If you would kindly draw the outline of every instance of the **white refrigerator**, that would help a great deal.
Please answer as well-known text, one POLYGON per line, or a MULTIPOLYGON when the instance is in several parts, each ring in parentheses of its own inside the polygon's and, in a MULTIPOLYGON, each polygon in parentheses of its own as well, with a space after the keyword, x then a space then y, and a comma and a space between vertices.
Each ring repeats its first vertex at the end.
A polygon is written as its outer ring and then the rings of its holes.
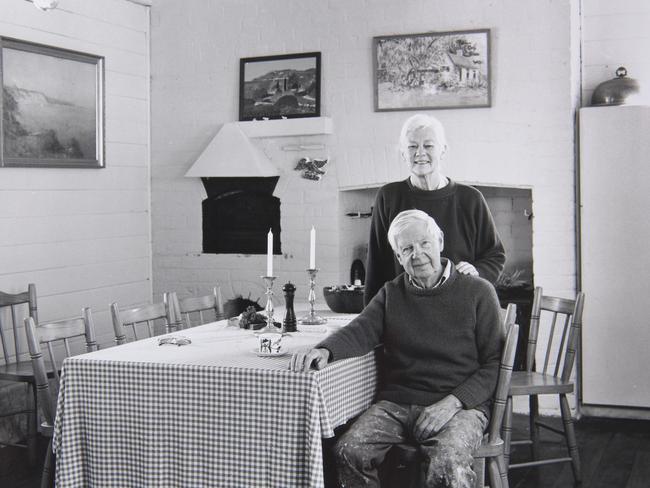
POLYGON ((650 408, 650 106, 611 106, 581 108, 579 112, 580 165, 579 170, 580 268, 581 289, 586 293, 582 333, 582 405, 650 408))

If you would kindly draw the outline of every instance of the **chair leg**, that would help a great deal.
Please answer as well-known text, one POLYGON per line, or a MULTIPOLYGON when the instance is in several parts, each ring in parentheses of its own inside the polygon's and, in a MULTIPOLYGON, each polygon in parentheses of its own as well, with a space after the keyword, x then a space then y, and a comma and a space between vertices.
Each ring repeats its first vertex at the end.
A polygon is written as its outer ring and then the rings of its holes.
POLYGON ((568 401, 565 394, 560 394, 560 405, 562 418, 564 426, 564 432, 570 456, 572 460, 572 467, 575 481, 579 483, 581 482, 581 470, 580 461, 573 421, 568 401))
POLYGON ((530 438, 532 442, 531 447, 531 451, 532 459, 535 460, 539 459, 539 428, 537 425, 539 414, 539 403, 537 395, 529 395, 529 418, 530 438))
POLYGON ((54 469, 53 457, 52 444, 52 440, 50 440, 47 450, 41 480, 41 488, 50 488, 54 485, 53 481, 54 469))
POLYGON ((505 460, 503 455, 499 455, 496 459, 499 472, 501 480, 501 488, 509 488, 508 473, 508 465, 505 460))
POLYGON ((498 464, 496 458, 492 457, 487 460, 488 468, 488 472, 490 480, 490 488, 502 488, 502 479, 499 470, 498 464))
POLYGON ((513 405, 513 400, 512 396, 508 396, 506 404, 502 426, 502 438, 504 442, 504 458, 506 466, 508 466, 510 458, 510 446, 512 435, 512 427, 513 405))
POLYGON ((38 415, 37 392, 35 384, 28 384, 28 390, 26 396, 27 424, 27 437, 26 441, 28 454, 28 465, 33 468, 37 465, 38 450, 37 441, 38 432, 37 428, 38 424, 38 415))

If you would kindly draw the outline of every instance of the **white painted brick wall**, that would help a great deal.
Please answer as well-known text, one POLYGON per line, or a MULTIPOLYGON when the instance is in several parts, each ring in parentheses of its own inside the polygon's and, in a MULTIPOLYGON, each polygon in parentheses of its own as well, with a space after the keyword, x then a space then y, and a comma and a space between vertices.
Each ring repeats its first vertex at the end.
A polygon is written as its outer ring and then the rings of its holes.
POLYGON ((283 257, 274 259, 280 284, 290 279, 299 287, 298 296, 305 291, 308 230, 313 223, 318 229, 319 286, 347 280, 351 249, 344 249, 346 225, 341 223, 344 210, 338 190, 374 186, 406 177, 407 170, 397 157, 397 140, 402 121, 414 112, 373 112, 372 36, 482 28, 492 29, 492 108, 430 111, 446 126, 450 147, 445 167, 450 177, 473 184, 531 187, 533 195, 533 243, 535 280, 550 293, 569 296, 575 293, 575 242, 574 135, 573 120, 579 81, 576 66, 578 26, 575 22, 578 1, 525 0, 483 1, 382 0, 349 2, 342 0, 292 2, 290 11, 282 0, 206 1, 180 2, 160 0, 152 6, 152 188, 154 287, 156 293, 175 289, 182 295, 202 287, 205 292, 216 280, 224 283, 224 296, 251 291, 254 299, 263 293, 259 276, 264 269, 264 256, 200 255, 200 204, 203 192, 199 181, 189 181, 181 177, 223 123, 237 120, 238 62, 241 57, 319 50, 322 54, 322 114, 333 118, 335 133, 327 138, 328 173, 320 183, 300 179, 290 168, 299 155, 276 150, 286 140, 257 141, 282 172, 275 195, 282 199, 283 257))
MULTIPOLYGON (((650 60, 647 55, 650 44, 650 32, 648 28, 650 21, 650 2, 643 0, 622 0, 615 2, 604 0, 583 0, 582 12, 583 18, 583 40, 582 44, 583 64, 583 85, 582 100, 584 106, 589 106, 594 89, 600 83, 615 77, 615 70, 620 66, 626 66, 629 76, 638 79, 642 86, 647 86, 650 79, 650 60)), ((648 104, 650 100, 647 95, 644 103, 648 104)))
MULTIPOLYGON (((151 301, 151 257, 149 221, 149 27, 148 8, 123 0, 100 0, 89 2, 75 0, 61 3, 57 9, 43 13, 28 2, 4 1, 0 7, 0 35, 59 48, 93 54, 105 58, 105 169, 63 168, 0 168, 0 290, 12 293, 25 291, 29 282, 35 284, 38 297, 39 318, 43 321, 56 320, 80 315, 82 307, 92 307, 98 342, 103 346, 113 345, 114 336, 108 308, 112 301, 132 305, 151 301)), ((22 353, 26 352, 25 335, 21 330, 22 353)), ((9 321, 2 321, 2 327, 10 327, 9 321)))
MULTIPOLYGON (((375 186, 407 176, 407 168, 397 160, 397 138, 401 124, 410 112, 380 113, 373 112, 371 47, 373 35, 489 27, 492 31, 493 108, 432 111, 447 127, 450 150, 445 166, 450 176, 466 182, 533 187, 535 202, 535 276, 541 284, 552 278, 562 290, 575 287, 575 262, 571 259, 557 260, 557 247, 565 257, 574 247, 574 144, 572 122, 574 102, 570 96, 578 80, 571 70, 570 43, 576 32, 570 21, 572 2, 511 1, 487 4, 479 1, 439 2, 409 0, 398 8, 390 1, 345 3, 305 1, 288 16, 267 15, 283 2, 256 2, 222 2, 220 9, 200 1, 185 6, 166 0, 152 6, 153 136, 153 220, 158 223, 160 213, 168 223, 169 233, 154 225, 154 265, 165 248, 183 254, 183 242, 192 242, 190 259, 200 259, 200 213, 199 182, 194 183, 197 196, 173 194, 188 186, 181 176, 221 124, 236 119, 238 57, 320 49, 323 57, 322 112, 334 119, 335 133, 328 142, 330 169, 322 183, 306 183, 312 195, 293 210, 282 194, 290 158, 297 154, 270 151, 273 162, 285 169, 275 194, 282 199, 283 228, 299 233, 309 228, 311 218, 318 216, 335 234, 339 215, 336 175, 341 188, 375 186), (179 209, 186 209, 192 216, 177 223, 179 209), (197 18, 220 28, 211 30, 197 24, 197 18), (546 229, 558 228, 552 239, 545 239, 546 229), (404 17, 403 11, 422 13, 404 17), (298 218, 298 223, 289 224, 287 218, 298 218), (195 210, 179 203, 185 199, 195 210), (332 193, 312 192, 315 187, 332 193), (177 226, 181 239, 172 235, 177 226), (197 56, 187 56, 192 49, 197 56)), ((323 269, 340 278, 337 243, 327 246, 319 239, 323 269)), ((237 260, 237 267, 257 274, 257 257, 217 257, 216 263, 237 260)), ((174 286, 163 269, 157 269, 156 291, 174 286)), ((283 231, 283 239, 292 253, 301 240, 283 231)), ((295 272, 304 265, 286 258, 287 272, 295 272)), ((306 254, 307 249, 295 249, 295 259, 306 254)), ((320 283, 329 283, 321 273, 320 283)), ((280 142, 270 141, 266 149, 280 142)))

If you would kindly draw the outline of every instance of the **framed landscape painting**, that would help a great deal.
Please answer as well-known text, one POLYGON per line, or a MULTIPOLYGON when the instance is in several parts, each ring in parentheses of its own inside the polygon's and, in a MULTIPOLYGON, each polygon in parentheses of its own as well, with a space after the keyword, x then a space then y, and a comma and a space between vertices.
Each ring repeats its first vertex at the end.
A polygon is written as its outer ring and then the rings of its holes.
POLYGON ((475 30, 385 36, 375 37, 373 42, 374 92, 375 111, 491 107, 490 66, 490 29, 475 30))
POLYGON ((0 74, 2 82, 2 93, 0 97, 2 112, 0 146, 0 166, 11 167, 78 167, 99 168, 104 167, 104 136, 103 87, 104 83, 103 58, 82 53, 0 37, 0 74))
POLYGON ((240 65, 239 121, 270 119, 310 117, 320 116, 320 94, 321 52, 310 52, 272 56, 248 58, 241 58, 240 65))

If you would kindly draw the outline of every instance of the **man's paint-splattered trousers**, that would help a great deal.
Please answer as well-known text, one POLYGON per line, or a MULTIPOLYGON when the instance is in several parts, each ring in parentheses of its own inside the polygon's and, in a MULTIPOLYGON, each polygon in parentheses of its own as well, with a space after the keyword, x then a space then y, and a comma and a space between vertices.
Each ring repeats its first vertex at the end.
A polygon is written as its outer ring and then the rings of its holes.
MULTIPOLYGON (((414 442, 412 432, 418 418, 425 407, 421 406, 397 404, 387 401, 380 401, 369 408, 350 428, 336 444, 335 451, 337 470, 340 486, 344 488, 371 487, 380 487, 377 469, 392 446, 401 443, 414 442)), ((472 488, 477 477, 472 470, 472 452, 481 442, 483 433, 487 424, 486 416, 480 411, 474 409, 468 410, 462 409, 440 431, 419 443, 424 462, 425 482, 426 488, 472 488)))

